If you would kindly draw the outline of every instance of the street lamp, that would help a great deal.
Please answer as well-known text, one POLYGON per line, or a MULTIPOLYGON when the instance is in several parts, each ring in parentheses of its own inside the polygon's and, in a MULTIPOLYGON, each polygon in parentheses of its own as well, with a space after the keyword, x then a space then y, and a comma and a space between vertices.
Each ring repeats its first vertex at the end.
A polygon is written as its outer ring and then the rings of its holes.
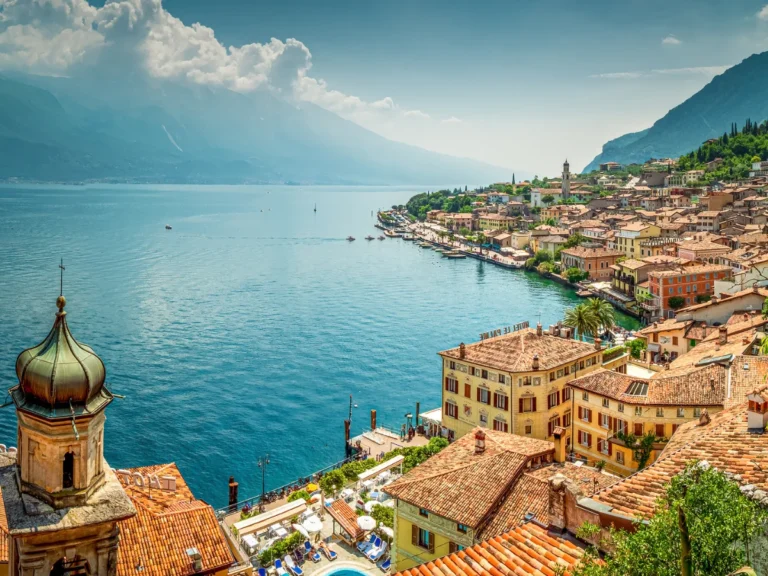
POLYGON ((267 466, 270 464, 269 453, 264 456, 259 458, 257 462, 258 467, 261 469, 262 475, 262 484, 261 507, 262 507, 266 504, 265 495, 265 478, 267 466))

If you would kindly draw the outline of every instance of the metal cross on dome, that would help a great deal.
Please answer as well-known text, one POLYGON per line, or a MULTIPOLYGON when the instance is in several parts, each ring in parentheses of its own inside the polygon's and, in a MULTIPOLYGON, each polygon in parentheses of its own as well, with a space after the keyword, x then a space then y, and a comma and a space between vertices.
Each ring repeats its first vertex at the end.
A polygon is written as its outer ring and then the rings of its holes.
POLYGON ((63 258, 62 258, 59 266, 60 270, 60 296, 63 296, 63 273, 65 270, 65 268, 63 264, 63 258))

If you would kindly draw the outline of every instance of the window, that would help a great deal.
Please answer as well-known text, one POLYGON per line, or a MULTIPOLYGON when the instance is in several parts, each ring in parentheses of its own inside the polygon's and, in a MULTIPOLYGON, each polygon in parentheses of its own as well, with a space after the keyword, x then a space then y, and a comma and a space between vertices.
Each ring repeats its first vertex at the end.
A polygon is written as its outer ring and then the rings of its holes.
POLYGON ((498 382, 504 384, 506 383, 506 376, 501 374, 499 374, 498 377, 498 382))
POLYGON ((570 367, 566 366, 564 369, 564 375, 569 375, 570 373, 570 367))
POLYGON ((455 403, 451 402, 445 402, 445 412, 446 416, 456 419, 458 418, 458 407, 455 403))
POLYGON ((572 391, 570 387, 567 387, 562 390, 562 402, 565 402, 570 400, 571 399, 572 391))
POLYGON ((529 397, 527 398, 519 398, 519 412, 523 413, 524 412, 536 412, 536 397, 529 397))
POLYGON ((507 395, 498 393, 494 393, 494 407, 504 411, 508 410, 508 403, 509 399, 507 395))
POLYGON ((617 405, 617 409, 618 411, 623 413, 624 411, 624 404, 622 403, 618 403, 617 405))
POLYGON ((664 437, 664 424, 656 424, 655 427, 655 435, 660 438, 664 437))
POLYGON ((528 424, 526 426, 525 424, 524 430, 526 435, 531 435, 532 433, 532 425, 528 424))
POLYGON ((677 417, 680 418, 685 418, 685 409, 683 408, 678 408, 677 411, 677 417))
POLYGON ((560 417, 556 417, 551 419, 548 422, 548 436, 552 436, 555 428, 560 426, 560 417))
POLYGON ((598 438, 597 442, 597 446, 598 452, 602 453, 603 454, 608 455, 610 450, 609 448, 610 444, 607 439, 598 438))
POLYGON ((449 361, 449 367, 451 370, 455 370, 456 369, 456 365, 455 361, 449 361))
POLYGON ((452 393, 458 393, 458 381, 454 378, 450 377, 446 377, 445 382, 445 390, 452 393))
POLYGON ((569 427, 571 424, 571 412, 569 411, 565 412, 562 418, 562 423, 563 427, 569 427))
POLYGON ((635 416, 642 416, 642 407, 638 406, 636 406, 635 409, 635 416))
POLYGON ((449 541, 449 554, 452 554, 462 550, 464 550, 464 546, 458 544, 453 542, 449 541))
POLYGON ((622 464, 624 464, 624 453, 621 451, 617 451, 616 454, 616 459, 617 463, 622 464))
POLYGON ((63 473, 62 486, 64 489, 73 488, 74 472, 74 454, 71 452, 67 452, 64 457, 63 464, 63 473))
POLYGON ((464 390, 464 396, 467 398, 471 398, 471 385, 467 383, 465 383, 464 390))
POLYGON ((589 400, 589 396, 588 392, 584 391, 582 394, 582 397, 583 401, 587 401, 589 400))
POLYGON ((584 369, 585 365, 584 361, 582 359, 579 363, 579 367, 580 369, 584 369))
POLYGON ((561 369, 557 371, 557 377, 558 379, 563 377, 564 373, 565 372, 561 369))
POLYGON ((578 443, 583 446, 588 448, 591 447, 591 440, 592 442, 591 434, 579 430, 577 436, 578 434, 578 443))
POLYGON ((425 509, 420 508, 419 511, 419 515, 423 517, 428 518, 429 516, 429 512, 425 509))
POLYGON ((600 417, 599 419, 601 428, 602 427, 608 429, 609 427, 609 416, 606 414, 600 413, 600 417))
POLYGON ((641 423, 635 423, 634 426, 634 435, 637 436, 641 436, 644 434, 643 431, 643 424, 641 423))
POLYGON ((555 372, 550 372, 549 375, 549 381, 551 382, 555 380, 555 372))
POLYGON ((659 406, 656 410, 656 417, 660 418, 664 417, 664 409, 660 407, 659 406))
POLYGON ((700 417, 701 413, 701 408, 697 407, 696 406, 693 410, 693 416, 696 418, 700 417))
POLYGON ((488 379, 488 371, 483 369, 482 371, 481 369, 481 377, 484 379, 488 379))
POLYGON ((418 528, 416 525, 412 525, 412 544, 432 552, 434 551, 434 534, 433 534, 426 530, 418 528))
POLYGON ((477 390, 477 401, 484 404, 489 405, 490 403, 490 390, 478 387, 477 390))
POLYGON ((488 422, 488 415, 484 413, 481 412, 479 415, 479 420, 481 425, 483 426, 487 426, 488 422))
POLYGON ((579 411, 579 419, 584 421, 587 422, 591 422, 592 418, 592 412, 590 409, 584 408, 580 406, 578 409, 579 411))
POLYGON ((560 404, 560 392, 558 391, 552 391, 548 396, 548 408, 550 409, 560 404))
POLYGON ((500 417, 496 417, 493 422, 493 429, 496 431, 508 432, 508 426, 507 421, 500 417))
POLYGON ((457 526, 457 531, 461 533, 466 534, 468 530, 467 526, 464 525, 460 523, 458 523, 457 526))
POLYGON ((537 386, 541 384, 541 377, 533 377, 532 380, 534 386, 537 386))
POLYGON ((602 401, 602 406, 606 408, 609 408, 610 404, 609 399, 605 398, 603 398, 602 401))
POLYGON ((678 428, 680 424, 672 424, 672 433, 673 435, 678 428))
POLYGON ((673 336, 672 339, 672 344, 676 346, 677 344, 678 346, 678 338, 677 336, 673 336))

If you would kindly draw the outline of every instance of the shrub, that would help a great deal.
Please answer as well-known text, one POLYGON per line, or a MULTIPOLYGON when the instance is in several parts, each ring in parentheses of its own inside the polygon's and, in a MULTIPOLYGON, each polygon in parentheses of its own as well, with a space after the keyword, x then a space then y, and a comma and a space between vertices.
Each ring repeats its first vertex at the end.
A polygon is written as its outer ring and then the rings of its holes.
POLYGON ((553 267, 551 263, 549 262, 543 262, 538 265, 537 270, 540 274, 544 274, 552 272, 553 267))
POLYGON ((281 541, 276 542, 273 546, 259 554, 259 561, 262 566, 266 566, 270 564, 275 560, 281 558, 294 550, 304 543, 305 538, 301 533, 297 531, 281 541))
POLYGON ((347 483, 347 479, 344 473, 339 468, 328 472, 324 474, 320 481, 320 487, 326 496, 330 496, 336 491, 340 489, 347 483))
POLYGON ((374 467, 379 463, 370 458, 365 460, 359 460, 343 464, 340 469, 347 479, 352 480, 357 480, 359 475, 360 474, 374 467))
POLYGON ((304 499, 305 501, 310 499, 310 493, 305 490, 300 490, 293 492, 288 496, 287 501, 292 502, 299 499, 304 499))
POLYGON ((565 272, 565 277, 572 283, 576 283, 588 277, 588 274, 576 267, 570 267, 565 272))
POLYGON ((627 342, 625 346, 627 347, 630 353, 633 358, 640 358, 642 351, 646 349, 646 340, 638 338, 627 342))
POLYGON ((669 306, 673 309, 678 309, 682 307, 685 303, 685 299, 681 296, 673 296, 669 298, 669 306))
POLYGON ((376 521, 378 525, 382 524, 390 528, 394 528, 394 509, 383 505, 375 505, 371 512, 371 516, 376 521))

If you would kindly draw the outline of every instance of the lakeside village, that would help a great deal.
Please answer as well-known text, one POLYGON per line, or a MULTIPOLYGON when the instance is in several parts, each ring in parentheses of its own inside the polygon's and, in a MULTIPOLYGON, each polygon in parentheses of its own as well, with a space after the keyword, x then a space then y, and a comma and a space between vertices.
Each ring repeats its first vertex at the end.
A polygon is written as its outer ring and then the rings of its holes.
MULTIPOLYGON (((407 576, 697 574, 768 574, 768 317, 763 316, 768 296, 768 239, 765 190, 768 163, 756 160, 750 173, 733 182, 707 180, 707 172, 675 171, 692 163, 690 157, 625 168, 608 162, 598 176, 572 178, 566 162, 561 181, 513 183, 494 190, 433 195, 379 217, 390 235, 399 224, 421 242, 453 250, 501 264, 533 259, 540 271, 569 279, 575 267, 590 282, 579 288, 597 295, 561 324, 543 327, 525 322, 484 332, 478 341, 439 351, 433 381, 441 396, 440 407, 407 415, 404 425, 386 428, 371 410, 369 427, 356 437, 351 434, 351 414, 344 424, 347 459, 283 488, 241 501, 236 480, 229 477, 229 505, 219 511, 195 497, 177 465, 140 462, 113 470, 104 459, 106 410, 115 397, 105 383, 106 367, 94 350, 74 338, 67 325, 66 298, 59 296, 51 330, 41 343, 21 352, 16 362, 17 384, 8 391, 17 415, 17 447, 0 446, 0 574, 31 576, 330 575, 346 571, 407 576), (612 327, 613 310, 608 296, 648 320, 627 344, 604 347, 599 335, 612 327)), ((698 151, 694 159, 715 163, 698 151)), ((258 459, 263 473, 269 459, 258 459)))

